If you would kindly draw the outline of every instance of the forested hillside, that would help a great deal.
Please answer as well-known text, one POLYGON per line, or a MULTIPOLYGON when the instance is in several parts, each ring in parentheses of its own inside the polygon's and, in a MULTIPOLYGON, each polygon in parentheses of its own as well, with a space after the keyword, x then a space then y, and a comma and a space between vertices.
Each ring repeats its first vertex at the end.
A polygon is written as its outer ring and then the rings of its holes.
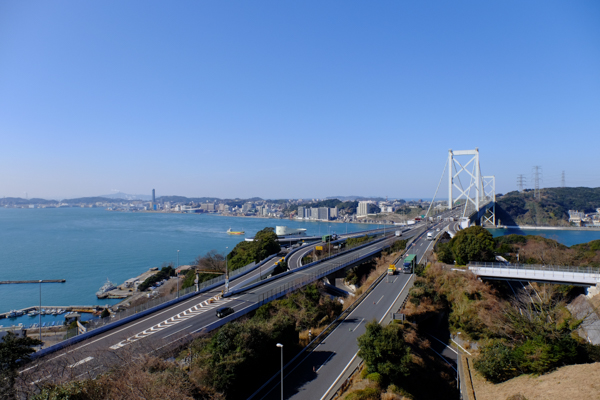
POLYGON ((524 192, 513 191, 502 196, 497 199, 497 218, 502 225, 537 225, 560 226, 568 226, 568 210, 577 210, 590 214, 600 207, 600 188, 576 187, 578 188, 546 188, 540 190, 540 199, 534 198, 534 190, 528 190, 524 192))

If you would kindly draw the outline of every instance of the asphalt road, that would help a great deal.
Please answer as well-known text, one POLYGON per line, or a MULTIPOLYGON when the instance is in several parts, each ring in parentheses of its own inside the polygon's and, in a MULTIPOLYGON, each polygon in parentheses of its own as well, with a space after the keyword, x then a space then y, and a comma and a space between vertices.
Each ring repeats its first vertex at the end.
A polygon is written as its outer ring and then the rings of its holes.
MULTIPOLYGON (((218 288, 196 296, 140 319, 103 333, 65 349, 58 351, 33 362, 21 371, 31 376, 30 380, 38 384, 50 381, 59 381, 76 377, 94 376, 108 366, 128 361, 133 354, 146 353, 159 349, 191 333, 201 332, 204 328, 218 320, 215 309, 226 306, 232 307, 238 312, 277 292, 287 285, 292 285, 315 274, 349 261, 394 240, 393 237, 385 241, 337 257, 304 270, 280 278, 234 296, 225 298, 209 303, 210 299, 220 294, 223 287, 218 288)), ((275 258, 265 265, 264 269, 279 259, 275 258)), ((261 273, 258 269, 243 277, 261 273)))

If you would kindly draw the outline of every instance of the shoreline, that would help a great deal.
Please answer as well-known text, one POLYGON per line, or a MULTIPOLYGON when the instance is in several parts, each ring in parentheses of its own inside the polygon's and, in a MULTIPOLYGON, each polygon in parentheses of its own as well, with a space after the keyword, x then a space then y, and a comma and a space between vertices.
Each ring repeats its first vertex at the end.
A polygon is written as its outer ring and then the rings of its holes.
POLYGON ((525 225, 521 226, 517 225, 514 226, 498 225, 488 229, 508 229, 531 230, 560 230, 579 231, 600 232, 600 227, 596 228, 597 227, 562 227, 540 226, 533 226, 525 225))

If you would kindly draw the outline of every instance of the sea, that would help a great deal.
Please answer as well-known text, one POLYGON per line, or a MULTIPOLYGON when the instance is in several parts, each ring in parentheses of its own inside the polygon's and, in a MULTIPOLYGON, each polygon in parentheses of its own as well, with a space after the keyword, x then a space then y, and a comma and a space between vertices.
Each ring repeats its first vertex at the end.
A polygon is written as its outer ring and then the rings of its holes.
MULTIPOLYGON (((283 225, 293 228, 306 228, 308 236, 361 231, 373 228, 373 225, 242 217, 230 217, 213 214, 193 214, 109 211, 99 208, 51 208, 29 209, 0 208, 0 281, 15 280, 66 279, 66 283, 0 284, 0 313, 22 308, 39 305, 41 291, 42 307, 115 304, 121 300, 97 299, 95 293, 108 279, 117 285, 154 267, 161 267, 166 263, 177 265, 177 250, 179 250, 179 265, 187 265, 211 250, 226 253, 245 237, 251 237, 262 228, 283 225), (245 231, 245 236, 234 236, 226 233, 228 228, 245 231)), ((0 319, 0 326, 9 326, 22 323, 25 327, 38 322, 38 317, 23 316, 15 319, 0 319)), ((64 315, 55 317, 46 315, 41 322, 58 322, 64 320, 64 315)))
POLYGON ((539 229, 523 229, 511 228, 509 229, 488 229, 494 237, 502 236, 511 234, 543 236, 543 237, 554 240, 569 247, 576 244, 586 243, 591 241, 600 239, 600 231, 596 230, 592 231, 581 230, 539 229))

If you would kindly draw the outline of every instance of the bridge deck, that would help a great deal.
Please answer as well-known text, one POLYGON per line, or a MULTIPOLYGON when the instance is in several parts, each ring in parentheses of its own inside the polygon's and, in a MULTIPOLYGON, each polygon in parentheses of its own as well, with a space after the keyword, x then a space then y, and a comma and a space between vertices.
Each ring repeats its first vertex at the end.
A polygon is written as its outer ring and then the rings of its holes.
POLYGON ((554 266, 538 265, 516 264, 490 263, 470 263, 468 268, 476 275, 489 278, 502 279, 511 279, 554 282, 594 286, 600 284, 600 270, 595 268, 585 267, 554 266))

